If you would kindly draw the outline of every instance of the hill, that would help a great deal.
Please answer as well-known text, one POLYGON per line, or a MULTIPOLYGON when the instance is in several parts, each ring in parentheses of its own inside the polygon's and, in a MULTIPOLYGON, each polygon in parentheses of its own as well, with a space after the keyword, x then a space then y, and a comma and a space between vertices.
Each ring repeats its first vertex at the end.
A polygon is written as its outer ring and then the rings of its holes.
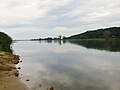
POLYGON ((11 52, 10 43, 11 45, 12 41, 11 37, 6 34, 2 32, 0 32, 0 51, 11 52))
POLYGON ((119 40, 120 36, 120 27, 110 27, 112 28, 99 29, 91 31, 89 31, 79 34, 68 37, 67 39, 101 39, 108 38, 106 39, 111 38, 118 38, 119 40))

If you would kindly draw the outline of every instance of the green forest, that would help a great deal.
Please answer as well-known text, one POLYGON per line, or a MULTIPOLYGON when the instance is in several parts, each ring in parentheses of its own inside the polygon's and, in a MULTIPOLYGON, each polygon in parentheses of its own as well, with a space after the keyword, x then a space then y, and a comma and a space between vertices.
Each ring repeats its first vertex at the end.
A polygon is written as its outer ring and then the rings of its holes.
POLYGON ((11 52, 12 52, 11 49, 11 48, 10 46, 12 42, 12 38, 6 34, 2 32, 0 32, 0 51, 11 52))
POLYGON ((120 38, 120 27, 109 27, 111 28, 100 29, 89 31, 79 34, 68 37, 67 39, 109 39, 113 38, 118 39, 120 38))

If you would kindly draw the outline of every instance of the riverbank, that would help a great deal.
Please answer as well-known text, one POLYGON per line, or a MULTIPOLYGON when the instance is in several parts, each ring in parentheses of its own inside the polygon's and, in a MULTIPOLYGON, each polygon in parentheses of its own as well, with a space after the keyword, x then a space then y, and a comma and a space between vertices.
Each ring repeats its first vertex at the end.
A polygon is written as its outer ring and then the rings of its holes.
POLYGON ((5 52, 1 52, 0 50, 0 90, 28 90, 28 88, 22 83, 20 81, 18 75, 19 77, 19 73, 16 67, 15 68, 15 64, 18 64, 19 62, 19 56, 18 55, 14 55, 10 53, 5 52))
POLYGON ((26 86, 21 82, 20 81, 18 78, 12 75, 13 76, 7 76, 0 79, 0 90, 28 90, 27 86, 26 86))

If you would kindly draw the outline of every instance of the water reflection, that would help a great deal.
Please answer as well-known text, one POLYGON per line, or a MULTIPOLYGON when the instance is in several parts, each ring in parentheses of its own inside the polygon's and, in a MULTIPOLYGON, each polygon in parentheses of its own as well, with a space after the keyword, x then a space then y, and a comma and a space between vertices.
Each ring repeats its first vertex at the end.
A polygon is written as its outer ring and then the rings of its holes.
POLYGON ((115 52, 119 51, 120 53, 120 40, 111 40, 113 41, 106 40, 104 41, 100 40, 102 41, 98 40, 69 40, 68 42, 75 44, 84 46, 84 47, 96 49, 103 50, 114 51, 115 52))
POLYGON ((63 44, 63 42, 59 46, 59 44, 53 41, 51 42, 53 43, 49 43, 42 41, 40 42, 42 43, 36 42, 20 42, 16 43, 13 47, 16 52, 20 55, 23 62, 17 65, 22 67, 22 69, 20 70, 22 81, 25 83, 32 89, 30 90, 46 90, 48 86, 54 86, 56 90, 119 90, 120 88, 119 83, 120 85, 120 76, 119 78, 120 72, 120 62, 119 57, 120 59, 120 53, 118 52, 109 52, 96 50, 92 49, 88 49, 83 47, 68 43, 63 44), (30 79, 30 81, 26 83, 26 79, 30 79), (42 84, 42 86, 38 85, 42 84))
POLYGON ((39 43, 43 42, 48 43, 56 43, 60 45, 67 43, 66 42, 66 40, 39 40, 39 43))
MULTIPOLYGON (((78 45, 83 46, 87 48, 96 49, 100 50, 104 50, 116 52, 120 52, 120 40, 104 40, 106 41, 102 40, 44 40, 44 42, 49 43, 58 43, 60 45, 67 43, 70 43, 78 45)), ((39 41, 40 43, 43 41, 39 41)))

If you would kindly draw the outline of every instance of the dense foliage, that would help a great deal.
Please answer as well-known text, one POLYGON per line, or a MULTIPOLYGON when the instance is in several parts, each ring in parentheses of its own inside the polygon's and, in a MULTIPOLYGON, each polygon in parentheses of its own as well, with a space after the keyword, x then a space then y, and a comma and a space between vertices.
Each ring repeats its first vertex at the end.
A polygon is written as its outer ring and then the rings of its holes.
POLYGON ((74 35, 67 38, 69 39, 89 39, 102 38, 100 39, 105 38, 107 39, 112 38, 118 38, 119 40, 120 36, 120 27, 110 27, 112 28, 100 29, 92 31, 88 31, 84 33, 76 35, 74 35))
POLYGON ((12 41, 11 37, 10 37, 6 34, 2 32, 0 32, 0 51, 11 52, 10 43, 11 45, 12 41))

